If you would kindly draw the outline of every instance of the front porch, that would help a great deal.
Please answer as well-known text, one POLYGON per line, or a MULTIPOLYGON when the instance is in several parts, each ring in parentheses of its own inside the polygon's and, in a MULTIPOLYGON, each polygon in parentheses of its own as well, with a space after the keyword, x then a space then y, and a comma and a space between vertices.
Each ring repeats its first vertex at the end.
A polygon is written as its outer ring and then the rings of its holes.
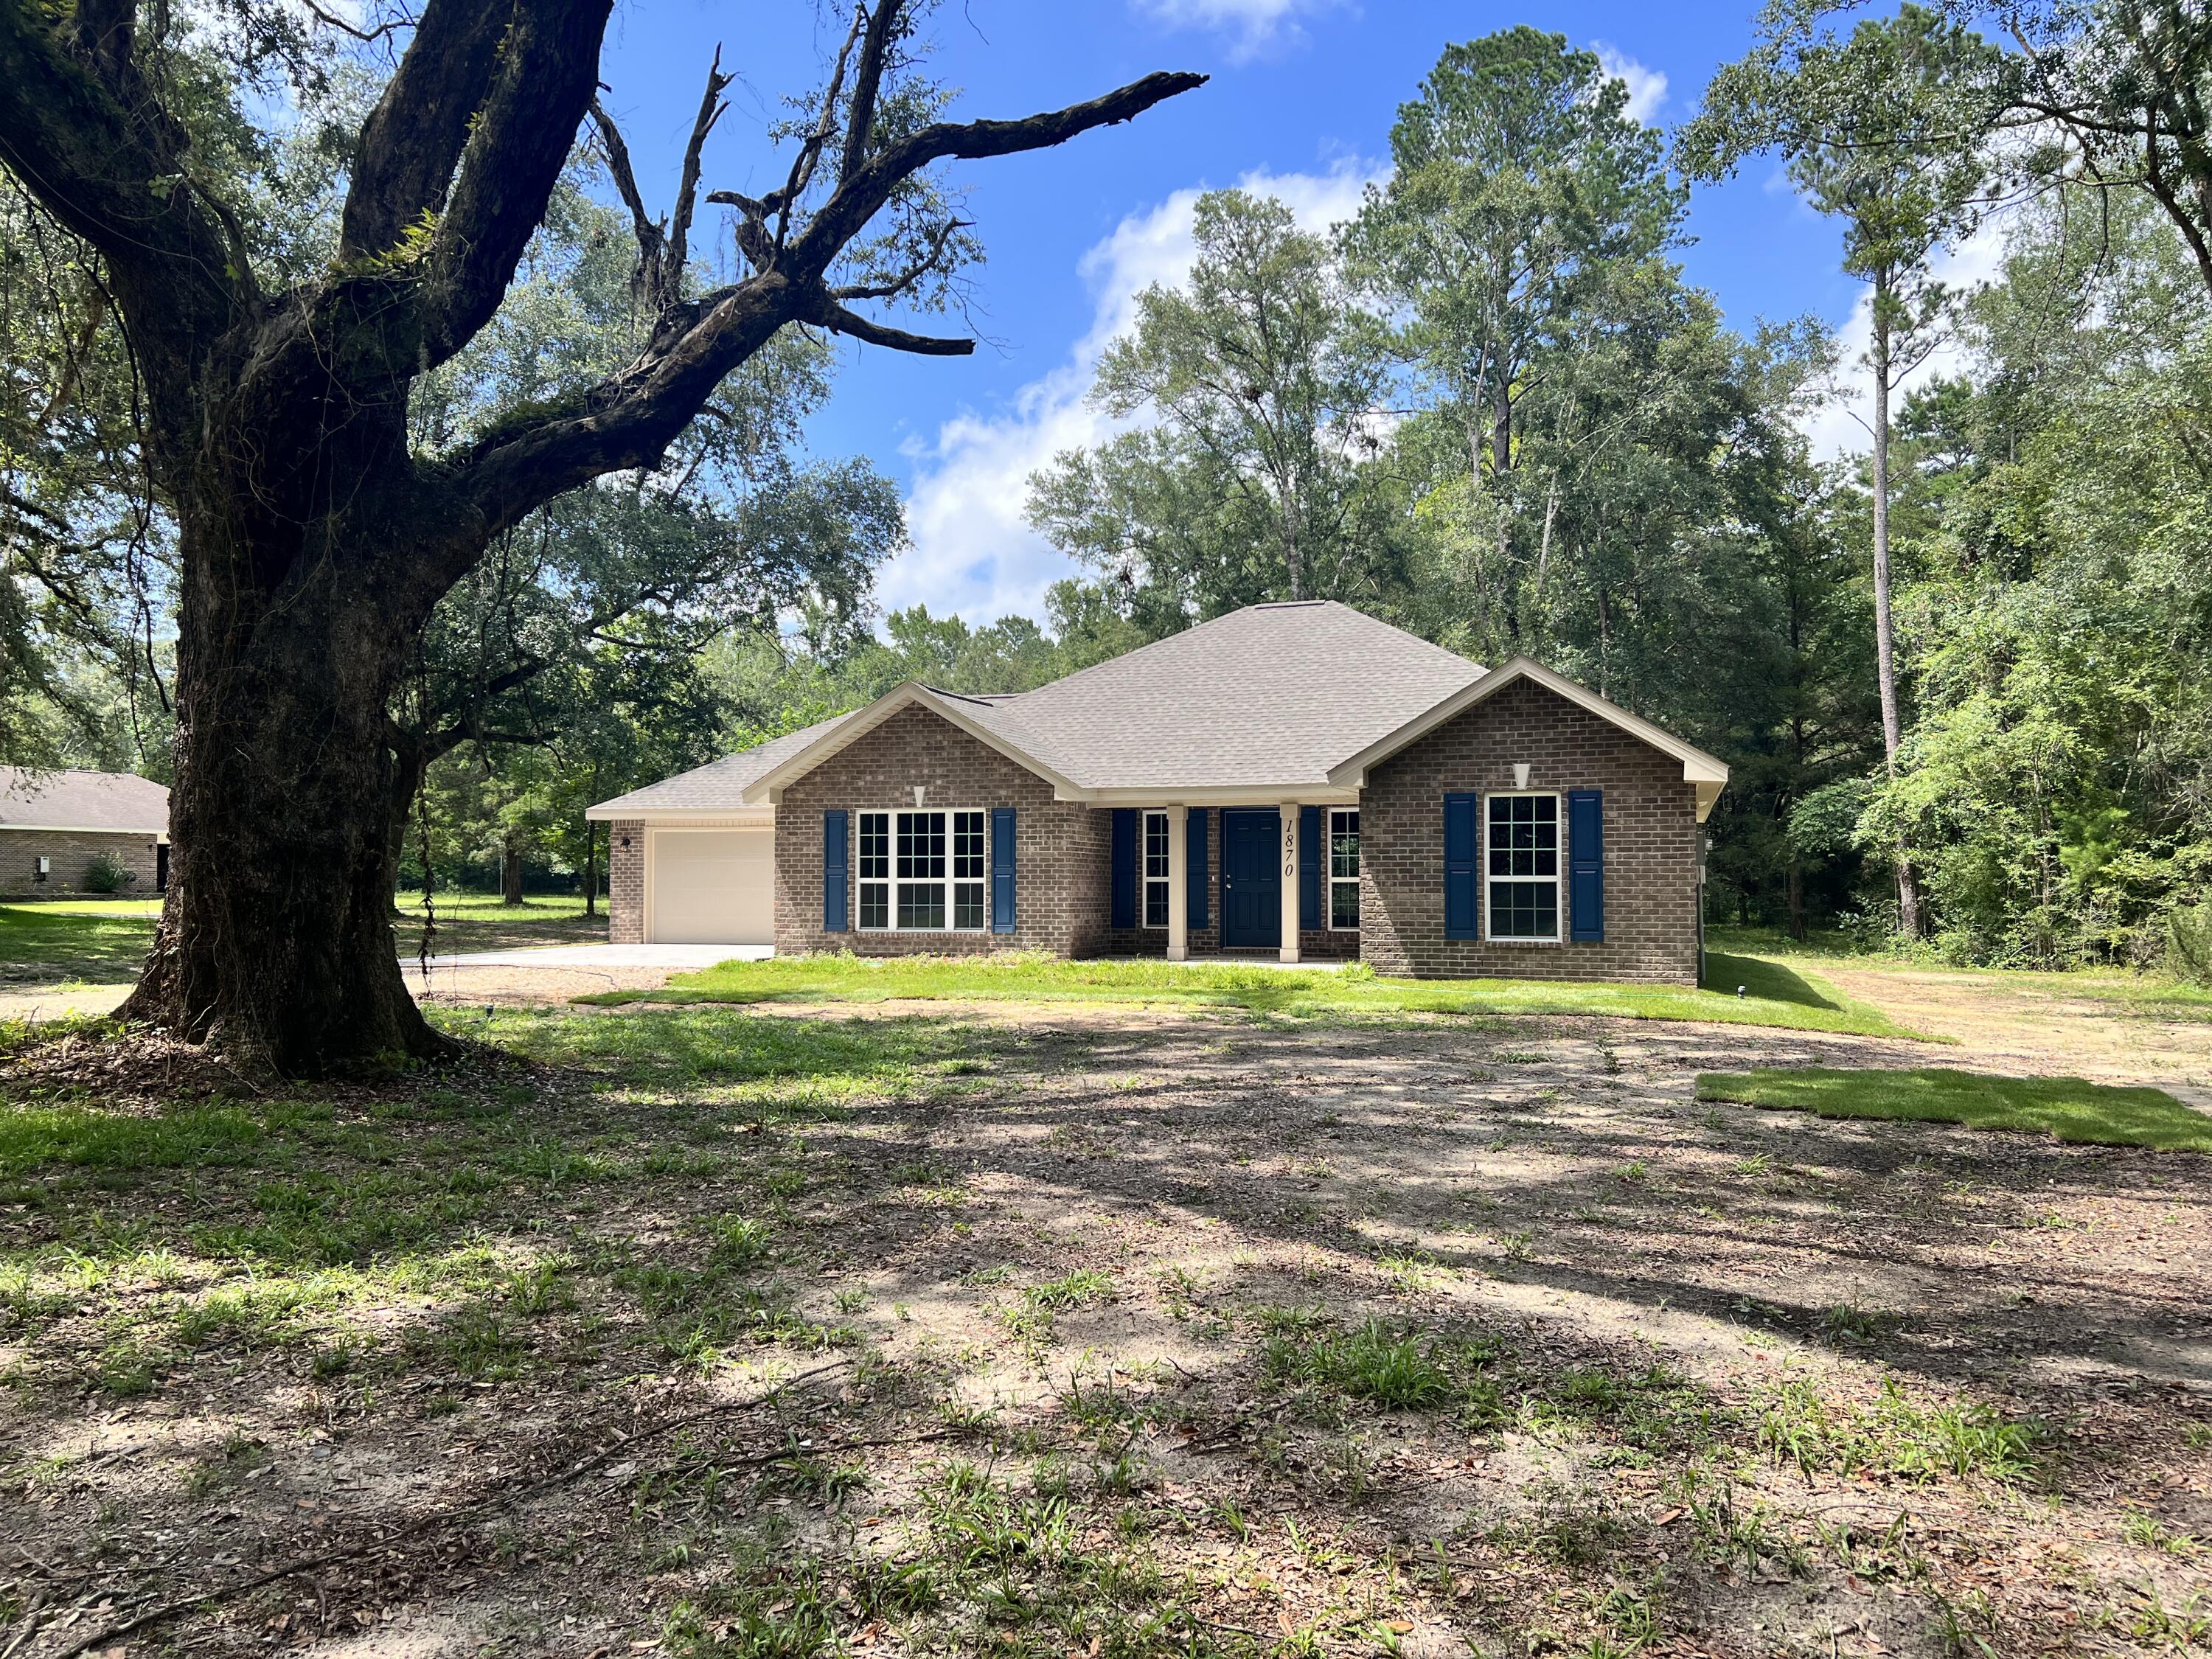
POLYGON ((1267 961, 1283 965, 1340 963, 1359 956, 1359 828, 1357 799, 1319 803, 1295 801, 1261 806, 1244 802, 1195 800, 1103 808, 1110 815, 1109 922, 1098 953, 1109 957, 1162 957, 1171 961, 1267 961))

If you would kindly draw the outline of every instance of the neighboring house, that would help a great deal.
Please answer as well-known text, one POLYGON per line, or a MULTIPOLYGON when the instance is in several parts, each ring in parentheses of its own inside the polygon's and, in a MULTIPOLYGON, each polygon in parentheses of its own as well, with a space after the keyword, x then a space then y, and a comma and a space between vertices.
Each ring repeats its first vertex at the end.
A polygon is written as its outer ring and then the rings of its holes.
POLYGON ((168 866, 168 789, 137 775, 87 771, 0 767, 0 897, 88 892, 94 861, 105 854, 130 875, 125 890, 146 896, 166 889, 168 866))
POLYGON ((589 809, 610 824, 612 939, 772 945, 780 951, 850 951, 867 955, 1030 949, 1064 956, 1264 952, 1286 961, 1359 957, 1385 974, 1695 981, 1698 973, 1702 824, 1729 775, 1722 762, 1525 659, 1489 670, 1336 603, 1254 605, 1026 693, 969 697, 907 683, 862 708, 589 809))

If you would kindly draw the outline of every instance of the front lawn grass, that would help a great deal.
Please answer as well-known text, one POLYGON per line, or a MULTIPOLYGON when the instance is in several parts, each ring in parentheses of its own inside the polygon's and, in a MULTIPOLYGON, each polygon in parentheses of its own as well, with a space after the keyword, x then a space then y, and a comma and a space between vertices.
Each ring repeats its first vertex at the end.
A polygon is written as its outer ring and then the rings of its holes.
MULTIPOLYGON (((586 917, 581 895, 541 895, 527 896, 520 907, 507 906, 497 893, 441 891, 434 894, 434 957, 547 945, 605 943, 606 936, 606 914, 603 906, 586 917)), ((425 914, 420 891, 402 891, 398 896, 393 923, 399 955, 410 960, 418 956, 425 914)))
POLYGON ((1852 1000, 1817 979, 1759 959, 1713 956, 1705 988, 1511 980, 1407 980, 1381 977, 1356 964, 1341 969, 1285 969, 1256 963, 1108 960, 1071 961, 1036 953, 1007 953, 986 957, 868 958, 832 953, 726 963, 676 977, 658 991, 613 991, 578 1000, 595 1003, 865 1003, 887 1000, 1115 1003, 1227 1008, 1288 1018, 1371 1018, 1407 1015, 1587 1014, 1783 1027, 1892 1037, 1918 1037, 1872 1006, 1852 1000))
POLYGON ((159 898, 56 901, 0 903, 0 981, 73 980, 115 981, 135 976, 149 946, 162 902, 159 898))
MULTIPOLYGON (((162 901, 149 898, 0 903, 0 981, 47 983, 60 981, 113 982, 135 978, 150 945, 162 901)), ((586 918, 580 896, 532 896, 520 907, 505 907, 498 895, 453 892, 435 895, 434 955, 559 944, 604 942, 606 926, 605 910, 586 918)), ((423 914, 420 893, 401 893, 393 922, 399 954, 411 959, 420 948, 423 914)))
POLYGON ((1804 1110, 1825 1117, 1946 1122, 1986 1129, 2052 1134, 2066 1142, 2212 1152, 2212 1116, 2194 1110, 2160 1089, 2097 1085, 2075 1078, 2010 1078, 1936 1067, 1905 1070, 1776 1069, 1700 1075, 1696 1090, 1699 1100, 1735 1102, 1775 1110, 1804 1110))

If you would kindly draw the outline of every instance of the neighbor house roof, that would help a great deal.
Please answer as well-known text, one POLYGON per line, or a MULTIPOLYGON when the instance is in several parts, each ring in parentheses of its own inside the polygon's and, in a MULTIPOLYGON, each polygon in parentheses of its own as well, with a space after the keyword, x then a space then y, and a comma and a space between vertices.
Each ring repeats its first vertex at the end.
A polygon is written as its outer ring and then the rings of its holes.
POLYGON ((161 836, 167 831, 169 790, 161 785, 134 775, 83 770, 0 767, 0 829, 125 833, 161 836))
POLYGON ((1049 781, 1059 798, 1124 804, 1200 794, 1213 799, 1353 799, 1367 766, 1444 719, 1519 678, 1533 678, 1684 762, 1686 777, 1699 782, 1701 810, 1727 775, 1721 763, 1568 680, 1521 659, 1495 672, 1334 601, 1263 604, 1236 611, 1025 693, 963 696, 909 681, 865 708, 590 810, 595 819, 768 807, 779 791, 903 708, 922 706, 1049 781))
POLYGON ((592 820, 641 819, 647 817, 726 815, 744 810, 744 790, 754 779, 855 716, 848 712, 781 736, 763 744, 588 808, 586 816, 592 820))

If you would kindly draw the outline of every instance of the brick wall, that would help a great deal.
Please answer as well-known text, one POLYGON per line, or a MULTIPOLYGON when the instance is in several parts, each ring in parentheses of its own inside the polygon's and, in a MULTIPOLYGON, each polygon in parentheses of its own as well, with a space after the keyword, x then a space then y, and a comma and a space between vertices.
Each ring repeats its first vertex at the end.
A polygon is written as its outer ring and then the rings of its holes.
MULTIPOLYGON (((1694 983, 1696 976, 1696 824, 1694 786, 1682 779, 1680 763, 1547 689, 1523 681, 1509 687, 1370 770, 1363 797, 1363 955, 1380 973, 1425 976, 1506 976, 1694 983), (1601 943, 1515 944, 1444 938, 1443 796, 1449 792, 1513 790, 1516 762, 1529 763, 1531 790, 1603 790, 1605 939, 1601 943)), ((1561 868, 1566 867, 1565 799, 1560 806, 1561 868)), ((1486 880, 1478 909, 1487 933, 1486 880)))
MULTIPOLYGON (((1189 949, 1193 957, 1215 955, 1220 951, 1224 830, 1223 809, 1207 808, 1207 926, 1189 927, 1189 949)), ((1322 928, 1300 931, 1301 960, 1327 961, 1356 958, 1359 953, 1359 933, 1322 928)), ((1164 956, 1167 941, 1166 928, 1114 929, 1109 927, 1101 947, 1108 955, 1164 956)), ((1279 951, 1279 941, 1272 941, 1263 949, 1270 955, 1279 951)), ((1109 869, 1109 916, 1110 921, 1110 872, 1109 869)))
MULTIPOLYGON (((909 706, 785 789, 775 814, 775 940, 779 952, 849 950, 859 954, 981 953, 1017 948, 1081 957, 1100 951, 1109 902, 1110 815, 1079 804, 1054 801, 1050 784, 926 708, 909 706), (948 809, 1016 809, 1017 931, 1013 933, 823 932, 823 816, 826 810, 912 809, 915 786, 926 788, 925 807, 948 809)), ((848 921, 857 924, 858 824, 848 824, 854 877, 848 880, 848 921)))
POLYGON ((619 821, 609 824, 608 902, 610 943, 635 944, 643 942, 644 865, 646 841, 645 825, 641 822, 619 821))
POLYGON ((133 878, 122 890, 126 896, 149 896, 158 892, 157 837, 143 834, 0 830, 0 896, 59 896, 62 892, 85 893, 88 867, 95 855, 105 851, 131 872, 133 878), (51 872, 43 884, 36 880, 36 860, 42 855, 51 860, 51 872))

